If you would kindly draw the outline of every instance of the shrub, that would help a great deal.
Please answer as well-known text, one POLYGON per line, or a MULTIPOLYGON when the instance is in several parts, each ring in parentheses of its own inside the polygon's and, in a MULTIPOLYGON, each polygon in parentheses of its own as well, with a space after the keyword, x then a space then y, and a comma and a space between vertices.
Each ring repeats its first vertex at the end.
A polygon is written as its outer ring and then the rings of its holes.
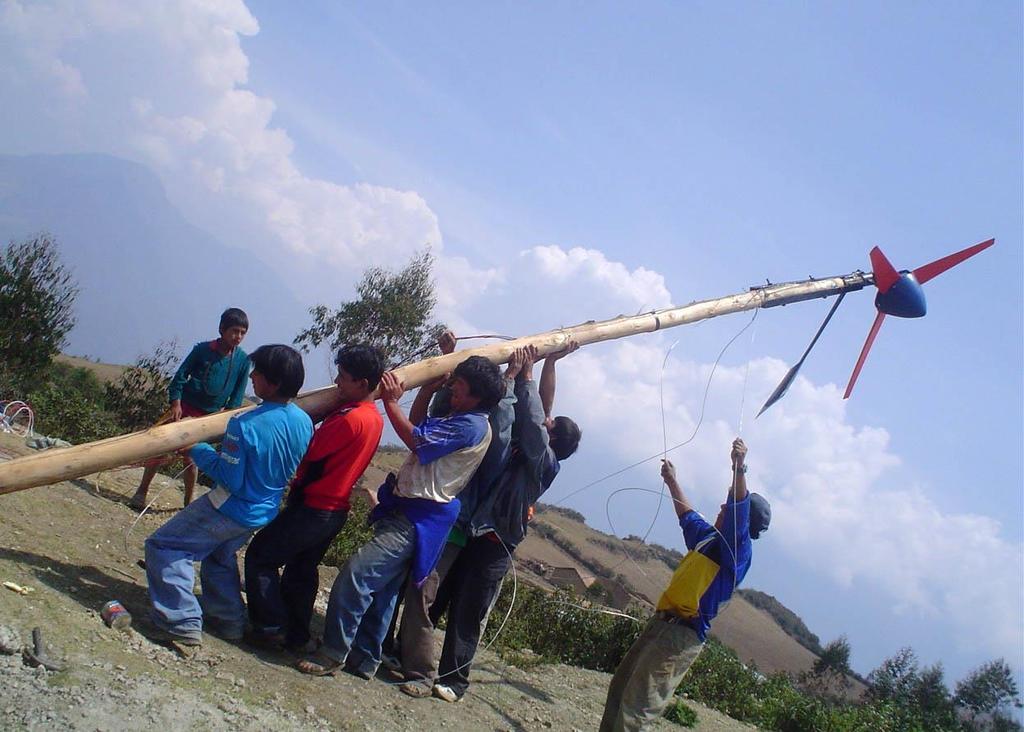
POLYGON ((359 548, 373 537, 373 531, 368 521, 371 510, 369 502, 358 488, 362 481, 353 491, 350 511, 344 527, 331 544, 321 563, 330 566, 341 567, 359 548))
POLYGON ((713 638, 709 638, 702 651, 679 687, 692 698, 739 720, 754 720, 757 715, 758 676, 742 664, 735 652, 713 638))
MULTIPOLYGON (((563 591, 549 594, 541 590, 520 584, 516 590, 515 607, 497 638, 495 645, 499 650, 518 651, 528 648, 548 660, 609 672, 614 670, 643 627, 637 622, 593 608, 586 607, 577 595, 563 591)), ((484 639, 487 644, 494 638, 509 610, 514 583, 506 580, 491 616, 484 639)))
POLYGON ((152 353, 138 358, 135 364, 127 368, 116 382, 107 385, 105 398, 108 408, 128 432, 147 428, 153 425, 169 406, 167 389, 178 363, 177 344, 173 341, 159 343, 152 353))
POLYGON ((35 431, 40 434, 58 438, 74 443, 86 442, 114 436, 120 432, 120 427, 113 415, 105 410, 103 399, 103 387, 93 373, 86 369, 54 361, 46 371, 43 383, 27 396, 35 416, 35 431))
POLYGON ((685 727, 690 728, 695 727, 698 720, 697 712, 685 703, 682 698, 676 697, 669 705, 663 714, 664 717, 670 721, 685 727))

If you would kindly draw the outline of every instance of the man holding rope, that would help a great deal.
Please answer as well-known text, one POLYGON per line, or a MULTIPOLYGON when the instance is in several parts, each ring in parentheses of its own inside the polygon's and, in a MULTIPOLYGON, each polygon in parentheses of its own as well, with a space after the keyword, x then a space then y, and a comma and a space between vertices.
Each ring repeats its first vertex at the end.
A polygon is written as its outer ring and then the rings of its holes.
POLYGON ((670 491, 688 551, 675 571, 669 585, 658 602, 656 612, 617 668, 610 685, 600 728, 601 732, 620 732, 644 729, 660 716, 681 680, 700 653, 712 620, 745 576, 751 562, 751 541, 768 528, 771 514, 769 503, 757 493, 748 493, 745 479, 747 446, 738 437, 731 446, 733 480, 714 525, 709 524, 691 505, 679 485, 673 464, 664 459, 661 474, 670 491))

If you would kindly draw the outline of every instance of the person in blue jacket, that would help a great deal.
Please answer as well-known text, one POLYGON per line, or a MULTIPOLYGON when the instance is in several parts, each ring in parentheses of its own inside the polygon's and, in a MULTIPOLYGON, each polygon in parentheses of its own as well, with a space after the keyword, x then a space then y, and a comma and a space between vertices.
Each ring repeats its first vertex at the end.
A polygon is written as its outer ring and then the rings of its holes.
POLYGON ((738 438, 732 443, 731 454, 733 480, 715 523, 711 524, 694 509, 680 487, 672 463, 664 460, 661 474, 670 491, 688 552, 681 561, 658 603, 653 617, 619 664, 610 684, 600 728, 600 732, 621 732, 647 729, 660 717, 683 677, 700 653, 712 620, 729 599, 748 571, 752 556, 751 541, 767 530, 772 515, 768 502, 757 493, 748 493, 745 479, 747 446, 738 438))
POLYGON ((255 395, 263 401, 259 407, 229 419, 220 452, 204 442, 189 449, 189 457, 216 482, 214 489, 194 502, 152 534, 145 542, 146 566, 152 617, 159 639, 168 642, 181 653, 201 644, 204 624, 229 640, 242 638, 246 615, 242 599, 236 553, 255 530, 267 524, 276 516, 284 490, 307 448, 314 430, 310 417, 291 401, 305 381, 301 355, 287 345, 265 345, 253 352, 251 378, 255 395), (195 595, 193 561, 201 561, 202 603, 195 595))

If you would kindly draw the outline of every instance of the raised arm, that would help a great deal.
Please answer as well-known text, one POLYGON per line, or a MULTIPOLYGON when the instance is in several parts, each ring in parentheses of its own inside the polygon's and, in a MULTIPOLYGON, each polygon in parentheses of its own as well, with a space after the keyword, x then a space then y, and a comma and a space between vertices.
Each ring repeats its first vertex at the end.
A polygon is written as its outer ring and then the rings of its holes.
POLYGON ((555 365, 557 361, 578 349, 579 345, 575 340, 571 340, 563 349, 548 354, 544 362, 539 387, 539 393, 545 417, 550 419, 552 412, 556 386, 555 365))
POLYGON ((744 442, 741 438, 736 438, 733 443, 730 456, 732 463, 733 480, 730 489, 729 495, 734 502, 741 501, 748 496, 745 476, 746 470, 745 459, 748 449, 744 442))
MULTIPOLYGON (((409 421, 414 425, 420 424, 428 415, 428 408, 432 398, 448 381, 450 374, 446 374, 422 386, 419 390, 409 410, 409 421)), ((447 411, 450 411, 450 405, 447 411)))
POLYGON ((415 452, 416 444, 413 433, 414 426, 402 411, 398 402, 404 392, 404 385, 393 372, 389 371, 382 375, 380 385, 380 396, 389 420, 396 433, 409 450, 415 452))
MULTIPOLYGON (((450 405, 451 389, 446 383, 442 388, 435 392, 429 405, 427 414, 432 417, 447 416, 451 410, 450 405)), ((437 344, 443 356, 454 352, 457 339, 454 333, 450 330, 445 330, 438 339, 437 344)))
POLYGON ((516 399, 515 408, 515 421, 513 427, 513 437, 517 442, 524 457, 534 464, 542 458, 548 447, 549 441, 544 414, 537 386, 533 379, 533 367, 537 354, 536 346, 530 346, 524 349, 523 363, 516 380, 515 389, 516 399))
POLYGON ((680 519, 689 512, 695 510, 684 493, 679 485, 676 475, 675 467, 671 461, 666 459, 662 461, 661 474, 665 483, 668 487, 673 500, 673 505, 677 515, 680 519))

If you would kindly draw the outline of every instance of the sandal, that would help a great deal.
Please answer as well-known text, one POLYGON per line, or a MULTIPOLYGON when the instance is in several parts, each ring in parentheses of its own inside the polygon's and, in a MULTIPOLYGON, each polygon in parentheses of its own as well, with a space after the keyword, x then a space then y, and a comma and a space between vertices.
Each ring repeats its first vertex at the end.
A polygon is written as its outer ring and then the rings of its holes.
POLYGON ((432 686, 429 681, 421 680, 411 681, 402 684, 398 687, 400 691, 413 698, 426 698, 432 696, 432 686))
POLYGON ((341 669, 342 663, 327 655, 318 651, 303 659, 296 661, 295 668, 302 673, 317 676, 322 676, 333 675, 335 671, 341 669))

